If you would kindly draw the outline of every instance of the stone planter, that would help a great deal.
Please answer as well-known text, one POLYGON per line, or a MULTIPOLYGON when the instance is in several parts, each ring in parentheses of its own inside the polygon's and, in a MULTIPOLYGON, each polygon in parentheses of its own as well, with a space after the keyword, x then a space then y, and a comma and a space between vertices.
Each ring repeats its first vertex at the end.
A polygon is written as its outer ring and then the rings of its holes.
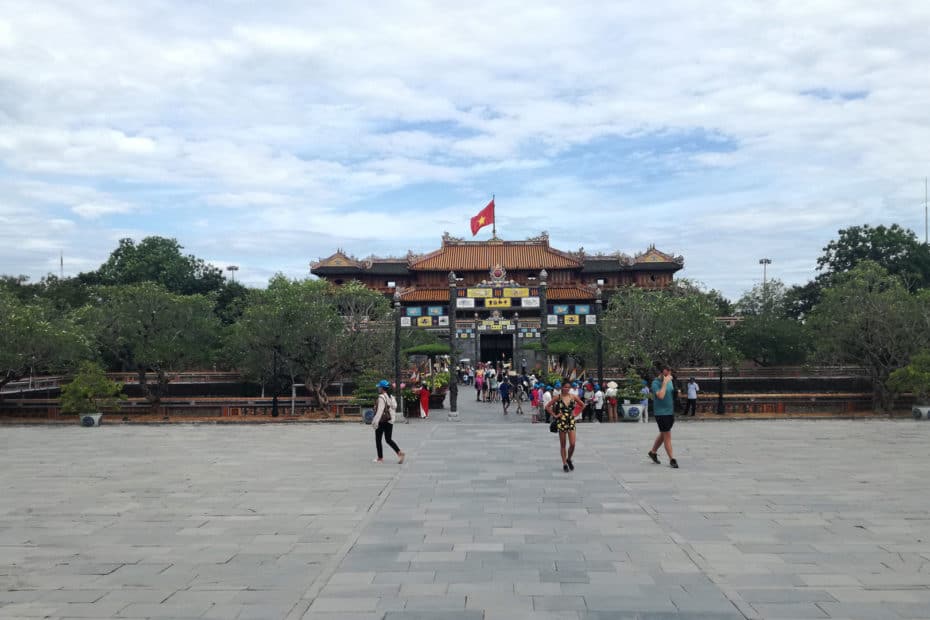
POLYGON ((99 426, 100 420, 103 414, 99 413, 87 413, 79 415, 79 424, 84 427, 95 427, 99 426))
POLYGON ((619 405, 620 414, 620 419, 626 421, 638 421, 641 416, 643 408, 639 403, 628 404, 624 403, 624 404, 619 405))
POLYGON ((430 410, 437 409, 444 409, 444 403, 447 391, 443 390, 431 393, 429 399, 429 404, 430 410))

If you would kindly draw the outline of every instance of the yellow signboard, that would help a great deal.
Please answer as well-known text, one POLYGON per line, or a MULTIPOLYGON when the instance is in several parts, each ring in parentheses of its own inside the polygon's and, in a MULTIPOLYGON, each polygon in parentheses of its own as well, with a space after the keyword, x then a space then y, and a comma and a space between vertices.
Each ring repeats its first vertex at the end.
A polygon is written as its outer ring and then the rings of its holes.
POLYGON ((529 288, 503 288, 503 297, 508 298, 529 297, 529 288))
POLYGON ((580 323, 579 319, 579 315, 564 315, 564 325, 579 325, 580 323))
POLYGON ((472 298, 484 298, 491 297, 492 293, 492 289, 488 288, 470 288, 466 289, 466 293, 467 297, 472 298))
POLYGON ((417 327, 432 327, 432 317, 428 316, 424 316, 426 317, 421 317, 417 318, 417 327))
POLYGON ((485 308, 507 308, 511 307, 511 298, 486 298, 485 301, 485 308))

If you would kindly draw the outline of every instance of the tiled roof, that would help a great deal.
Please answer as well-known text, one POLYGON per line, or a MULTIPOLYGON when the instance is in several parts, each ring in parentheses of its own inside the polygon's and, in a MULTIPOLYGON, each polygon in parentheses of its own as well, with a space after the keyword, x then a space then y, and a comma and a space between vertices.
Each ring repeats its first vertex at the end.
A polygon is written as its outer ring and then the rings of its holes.
POLYGON ((437 289, 420 288, 422 289, 413 289, 401 292, 401 300, 404 302, 449 302, 449 288, 437 289))
POLYGON ((593 300, 595 296, 593 291, 587 287, 576 285, 571 285, 567 286, 551 286, 547 287, 547 301, 575 300, 576 299, 589 299, 593 300))
MULTIPOLYGON (((578 285, 570 285, 566 286, 547 286, 547 300, 552 301, 594 299, 594 293, 590 288, 578 285)), ((401 301, 406 302, 449 302, 449 288, 416 288, 401 292, 401 301)))
POLYGON ((440 249, 414 259, 410 264, 411 271, 470 271, 500 265, 507 269, 568 269, 581 267, 582 261, 564 252, 550 248, 547 241, 504 241, 462 242, 444 242, 440 249))

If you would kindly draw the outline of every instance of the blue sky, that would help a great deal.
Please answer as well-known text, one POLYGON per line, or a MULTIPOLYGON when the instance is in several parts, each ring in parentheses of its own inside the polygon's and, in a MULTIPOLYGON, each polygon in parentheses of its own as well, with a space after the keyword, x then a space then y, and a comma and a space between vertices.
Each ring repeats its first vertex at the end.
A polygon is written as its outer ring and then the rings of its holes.
POLYGON ((769 274, 791 284, 809 280, 821 249, 844 226, 895 222, 923 233, 923 178, 930 173, 930 3, 904 0, 887 9, 870 2, 706 2, 644 3, 397 2, 381 8, 370 3, 277 1, 224 5, 157 0, 128 3, 16 2, 0 0, 0 273, 40 276, 57 268, 63 251, 66 275, 96 268, 123 237, 175 236, 189 252, 222 266, 239 264, 238 279, 260 287, 277 270, 296 277, 308 274, 308 263, 341 248, 360 257, 435 250, 443 232, 469 237, 468 220, 496 193, 500 236, 519 240, 548 230, 556 248, 636 253, 651 245, 686 258, 684 275, 735 298, 761 280, 760 257, 772 258, 769 274))

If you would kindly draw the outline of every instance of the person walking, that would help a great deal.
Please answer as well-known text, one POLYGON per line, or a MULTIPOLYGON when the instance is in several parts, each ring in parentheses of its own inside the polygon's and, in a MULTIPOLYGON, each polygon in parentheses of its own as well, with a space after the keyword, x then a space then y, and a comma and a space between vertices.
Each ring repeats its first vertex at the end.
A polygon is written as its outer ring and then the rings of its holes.
POLYGON ((663 444, 669 459, 669 463, 672 468, 679 468, 678 464, 673 454, 672 445, 671 429, 674 424, 674 408, 673 379, 670 368, 666 365, 652 383, 654 410, 653 414, 659 429, 659 434, 655 440, 652 449, 648 454, 652 461, 657 464, 661 462, 658 457, 657 451, 663 444))
POLYGON ((391 391, 390 383, 385 380, 380 380, 377 385, 379 393, 377 401, 376 410, 372 423, 375 428, 375 440, 377 452, 377 457, 374 462, 379 463, 383 462, 382 436, 398 457, 398 463, 402 464, 405 459, 405 454, 392 439, 393 426, 396 418, 397 403, 391 391))
POLYGON ((482 393, 484 386, 484 371, 480 368, 475 375, 475 381, 474 385, 476 390, 476 402, 482 402, 482 393))
POLYGON ((567 472, 575 470, 572 460, 576 445, 576 426, 574 416, 574 411, 577 406, 584 406, 584 402, 577 396, 570 393, 571 385, 567 380, 562 382, 560 395, 552 399, 546 407, 547 413, 555 419, 560 441, 560 451, 563 464, 563 471, 567 472), (568 440, 568 448, 566 451, 566 440, 568 440))
POLYGON ((552 398, 552 386, 546 385, 541 391, 541 395, 539 399, 540 409, 539 417, 546 422, 549 422, 550 417, 546 409, 547 406, 552 398))
POLYGON ((498 389, 502 405, 503 405, 503 415, 507 415, 511 400, 510 398, 512 386, 508 378, 504 377, 500 383, 498 389))
POLYGON ((697 399, 700 388, 694 377, 690 377, 689 381, 686 387, 687 393, 687 402, 684 414, 687 417, 689 410, 691 417, 694 417, 696 413, 696 407, 697 399))

